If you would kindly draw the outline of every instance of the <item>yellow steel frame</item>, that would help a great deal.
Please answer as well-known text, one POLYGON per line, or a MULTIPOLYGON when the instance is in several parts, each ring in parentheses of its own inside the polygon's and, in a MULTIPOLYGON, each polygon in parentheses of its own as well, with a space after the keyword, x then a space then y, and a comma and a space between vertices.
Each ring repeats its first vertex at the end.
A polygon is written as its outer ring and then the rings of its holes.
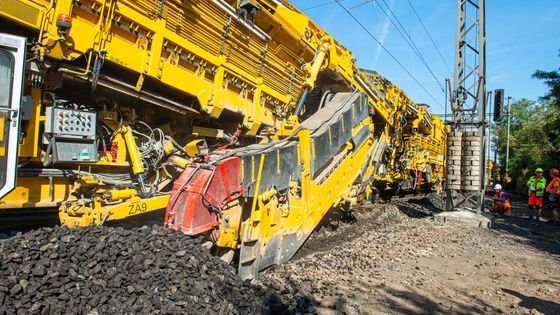
MULTIPOLYGON (((120 1, 118 7, 115 0, 59 0, 53 8, 53 2, 34 0, 17 0, 14 6, 20 9, 0 11, 0 15, 36 28, 40 31, 43 45, 38 53, 66 61, 75 60, 85 53, 90 57, 95 51, 95 59, 100 58, 99 53, 105 51, 107 60, 136 72, 139 76, 137 89, 141 90, 145 75, 149 76, 165 84, 197 97, 201 107, 213 117, 218 118, 224 109, 242 114, 250 134, 255 134, 261 125, 278 126, 279 122, 273 114, 275 107, 289 107, 294 105, 304 84, 313 85, 315 81, 301 70, 300 63, 302 59, 310 61, 327 40, 330 60, 327 69, 337 69, 344 78, 351 82, 355 81, 353 75, 359 72, 354 63, 354 58, 350 52, 331 38, 320 28, 301 13, 281 6, 274 8, 275 12, 262 11, 263 17, 256 21, 275 32, 274 40, 265 40, 245 29, 234 19, 230 23, 226 13, 219 10, 214 1, 200 1, 185 3, 178 1, 166 1, 161 15, 157 14, 160 4, 153 1, 120 1), (65 40, 61 40, 56 28, 56 18, 60 13, 73 16, 72 28, 65 40), (22 21, 31 10, 37 16, 31 21, 22 21), (197 18, 197 27, 189 27, 190 19, 197 18), (222 33, 223 26, 229 27, 229 38, 222 33), (261 70, 261 57, 265 54, 266 58, 261 70)), ((381 115, 388 117, 389 107, 379 104, 381 115)))
MULTIPOLYGON (((270 0, 256 0, 263 8, 256 17, 255 25, 266 31, 264 36, 246 27, 236 18, 232 18, 213 1, 209 1, 90 0, 15 0, 7 7, 0 3, 0 16, 37 30, 40 43, 35 52, 37 58, 51 58, 66 63, 86 57, 86 69, 66 68, 60 70, 69 75, 84 76, 90 75, 93 62, 101 58, 139 75, 135 90, 142 91, 146 77, 195 97, 201 109, 213 118, 220 119, 224 111, 240 114, 247 135, 255 135, 265 126, 276 127, 278 136, 291 134, 298 126, 298 117, 290 117, 304 88, 313 88, 320 71, 334 71, 351 86, 366 94, 376 115, 387 123, 381 138, 393 146, 389 166, 394 168, 397 162, 397 148, 405 146, 407 138, 400 118, 403 114, 431 140, 415 140, 416 146, 440 154, 446 132, 443 124, 407 97, 403 91, 377 74, 360 71, 356 66, 353 54, 302 13, 290 5, 280 6, 270 0), (62 37, 56 25, 58 14, 72 15, 73 21, 69 33, 62 37), (422 127, 422 117, 432 118, 433 130, 422 127), (414 118, 406 111, 409 103, 421 113, 414 118)), ((374 145, 373 135, 361 148, 347 149, 349 155, 324 183, 314 183, 310 176, 309 156, 302 153, 314 150, 308 134, 304 129, 298 133, 302 171, 302 198, 290 195, 290 212, 276 204, 273 192, 255 198, 250 223, 244 223, 243 232, 248 237, 257 233, 266 239, 277 233, 296 231, 307 235, 329 208, 345 202, 353 205, 358 201, 353 192, 353 182, 374 145), (267 207, 283 214, 271 217, 260 210, 267 207)), ((144 199, 135 194, 110 202, 104 200, 105 186, 82 177, 78 184, 58 177, 49 187, 46 196, 44 179, 20 178, 16 189, 0 201, 0 208, 61 205, 61 221, 70 226, 94 224, 126 217, 128 206, 145 202, 147 211, 164 208, 167 196, 144 199), (82 183, 87 183, 95 192, 94 203, 82 206, 71 193, 82 183)), ((102 120, 114 130, 119 129, 114 138, 120 149, 115 163, 108 153, 87 167, 112 166, 111 172, 122 172, 124 168, 137 176, 144 171, 128 126, 120 126, 114 121, 102 120)), ((35 103, 32 119, 23 125, 27 135, 20 146, 20 157, 41 162, 39 129, 45 117, 40 115, 44 91, 30 89, 35 103)), ((208 130, 199 127, 192 136, 208 136, 208 130)), ((239 241, 233 236, 221 243, 230 247, 239 241)), ((224 226, 222 235, 234 235, 231 226, 224 226)), ((232 205, 232 219, 237 220, 238 208, 232 205)), ((407 175, 390 174, 384 181, 407 175)), ((237 0, 226 0, 229 5, 236 6, 237 0)), ((422 163, 416 151, 412 158, 422 163)), ((101 119, 112 114, 100 112, 101 119)), ((373 171, 372 165, 365 165, 369 173, 373 171)), ((186 166, 188 160, 176 162, 186 166)), ((373 123, 365 123, 373 131, 373 123)))
POLYGON ((0 209, 30 208, 51 207, 58 207, 61 203, 66 201, 71 202, 76 201, 76 197, 72 195, 72 183, 70 179, 61 177, 18 177, 16 188, 6 195, 4 198, 0 199, 0 209))
MULTIPOLYGON (((241 266, 249 264, 267 250, 267 246, 272 246, 271 251, 276 251, 277 241, 288 235, 296 235, 297 242, 291 245, 297 248, 307 238, 330 209, 344 205, 350 208, 358 204, 360 200, 357 195, 357 190, 354 185, 359 175, 371 176, 373 172, 373 165, 364 165, 364 161, 368 161, 373 152, 375 141, 373 137, 373 125, 371 120, 367 119, 353 129, 353 136, 363 127, 369 128, 371 132, 369 136, 360 147, 354 148, 350 141, 344 146, 345 156, 331 173, 320 182, 316 182, 311 176, 312 143, 310 131, 305 129, 298 132, 297 137, 299 145, 299 159, 302 166, 301 179, 301 196, 291 191, 288 204, 279 205, 277 197, 277 192, 273 190, 265 192, 253 199, 249 218, 242 222, 240 233, 240 243, 248 243, 254 240, 258 240, 256 247, 251 248, 250 255, 241 255, 241 266)), ((256 177, 256 186, 255 191, 259 191, 259 185, 262 173, 262 167, 266 162, 264 153, 260 157, 260 167, 256 177)), ((228 244, 235 244, 234 248, 239 245, 229 238, 228 244)), ((283 258, 278 255, 276 263, 281 263, 283 258)), ((256 274, 253 269, 251 273, 256 274)), ((284 261, 290 258, 286 257, 284 261)), ((294 186, 298 185, 294 182, 294 186)))
POLYGON ((64 203, 60 208, 59 212, 59 216, 62 225, 72 228, 91 225, 101 225, 107 221, 119 220, 163 209, 167 204, 169 200, 169 195, 165 195, 148 198, 141 198, 135 194, 121 200, 115 200, 115 204, 103 204, 102 196, 96 196, 92 207, 86 207, 73 203, 68 206, 64 203))

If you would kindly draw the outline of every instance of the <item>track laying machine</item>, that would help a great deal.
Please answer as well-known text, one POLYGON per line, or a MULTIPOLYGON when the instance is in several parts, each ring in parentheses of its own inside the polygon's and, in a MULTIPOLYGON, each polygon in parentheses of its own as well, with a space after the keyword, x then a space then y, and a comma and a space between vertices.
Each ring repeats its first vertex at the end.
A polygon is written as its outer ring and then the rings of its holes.
POLYGON ((289 260, 330 210, 348 210, 382 193, 414 192, 441 188, 447 129, 442 120, 432 114, 427 106, 414 103, 404 92, 376 72, 358 69, 352 53, 287 1, 274 0, 135 1, 123 0, 13 0, 0 2, 0 216, 5 229, 21 223, 30 223, 42 213, 57 213, 61 224, 72 228, 135 219, 144 220, 149 213, 164 218, 164 226, 190 234, 203 234, 215 244, 216 250, 238 262, 240 277, 253 280, 261 269, 289 260))

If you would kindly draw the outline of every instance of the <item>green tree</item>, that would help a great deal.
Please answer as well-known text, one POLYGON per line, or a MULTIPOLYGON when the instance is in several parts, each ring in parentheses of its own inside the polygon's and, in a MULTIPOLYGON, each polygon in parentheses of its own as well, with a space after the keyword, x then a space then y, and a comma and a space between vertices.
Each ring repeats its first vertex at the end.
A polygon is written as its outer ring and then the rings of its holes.
POLYGON ((550 90, 543 98, 543 99, 552 101, 556 107, 560 107, 560 67, 558 70, 550 71, 537 70, 532 77, 537 79, 544 80, 544 84, 548 86, 550 90))
MULTIPOLYGON (((509 175, 514 181, 513 185, 521 186, 533 172, 535 168, 540 167, 547 170, 554 167, 560 168, 560 69, 553 71, 545 71, 539 70, 534 73, 533 77, 544 81, 545 85, 549 88, 549 92, 537 101, 521 99, 511 104, 510 146, 509 165, 509 175)), ((499 124, 499 144, 498 151, 503 170, 506 158, 506 146, 507 118, 499 124)))

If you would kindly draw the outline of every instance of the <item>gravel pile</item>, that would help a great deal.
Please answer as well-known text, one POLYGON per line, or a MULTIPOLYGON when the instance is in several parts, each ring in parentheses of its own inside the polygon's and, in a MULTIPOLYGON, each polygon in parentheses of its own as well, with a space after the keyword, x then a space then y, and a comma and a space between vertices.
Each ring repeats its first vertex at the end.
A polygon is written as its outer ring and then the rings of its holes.
MULTIPOLYGON (((352 305, 353 293, 349 294, 351 285, 362 283, 369 286, 368 275, 377 268, 374 262, 398 255, 389 249, 396 241, 390 233, 409 225, 409 217, 403 214, 396 205, 383 205, 378 204, 369 206, 356 214, 357 222, 352 225, 343 226, 340 233, 333 232, 315 234, 315 243, 306 243, 305 247, 312 245, 316 248, 303 248, 309 252, 304 256, 268 271, 261 278, 262 285, 279 292, 278 299, 289 309, 295 310, 300 313, 351 314, 356 313, 356 305, 352 305), (328 243, 332 237, 342 240, 334 246, 328 243)), ((398 248, 398 252, 414 252, 414 244, 406 248, 398 248)))
POLYGON ((271 298, 264 288, 254 287, 238 278, 233 267, 225 264, 201 246, 202 240, 193 238, 155 226, 128 230, 120 228, 98 227, 84 229, 46 228, 23 234, 0 242, 0 314, 57 314, 69 312, 76 314, 98 314, 133 313, 156 314, 162 313, 185 314, 202 313, 245 314, 262 312, 264 298, 271 298))
POLYGON ((355 298, 350 285, 357 281, 369 286, 372 275, 379 273, 381 261, 419 257, 419 245, 430 246, 434 238, 426 226, 418 225, 413 218, 424 218, 441 210, 442 202, 441 196, 431 195, 425 198, 406 203, 375 205, 357 209, 355 221, 341 224, 335 229, 325 228, 312 236, 292 262, 282 266, 273 267, 263 274, 257 286, 239 280, 234 267, 222 262, 202 246, 203 239, 193 238, 155 226, 129 230, 111 227, 94 227, 85 229, 45 228, 0 241, 0 314, 57 314, 70 312, 80 314, 122 314, 126 313, 165 314, 282 314, 339 312, 351 313, 360 308, 350 302, 355 298), (418 237, 425 234, 421 242, 410 244, 407 240, 418 237))
POLYGON ((286 308, 302 313, 341 314, 560 314, 560 301, 557 284, 560 280, 558 262, 558 244, 553 241, 557 231, 542 225, 534 228, 525 218, 515 217, 516 211, 509 217, 498 219, 498 229, 490 230, 450 223, 442 224, 433 222, 432 215, 441 211, 445 201, 442 195, 432 194, 421 198, 364 207, 355 213, 357 222, 342 225, 336 231, 326 230, 314 234, 304 246, 306 254, 264 273, 260 278, 262 285, 279 293, 278 299, 286 308))
POLYGON ((286 308, 303 313, 340 314, 370 313, 367 308, 359 304, 361 299, 367 300, 372 293, 368 291, 373 285, 373 280, 382 276, 385 270, 397 267, 403 260, 413 260, 425 254, 422 248, 429 248, 439 240, 450 238, 453 234, 444 227, 435 230, 431 217, 434 213, 441 212, 445 202, 440 195, 431 194, 424 197, 403 202, 392 202, 388 204, 373 204, 355 211, 357 222, 342 225, 335 231, 320 231, 314 234, 303 247, 305 254, 264 274, 261 278, 262 283, 269 289, 279 292, 278 298, 286 308))

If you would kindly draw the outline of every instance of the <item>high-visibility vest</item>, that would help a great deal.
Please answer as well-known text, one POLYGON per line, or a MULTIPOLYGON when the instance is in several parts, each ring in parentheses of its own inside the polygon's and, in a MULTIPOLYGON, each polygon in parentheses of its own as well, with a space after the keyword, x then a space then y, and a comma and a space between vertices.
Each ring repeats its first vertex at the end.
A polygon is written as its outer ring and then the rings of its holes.
POLYGON ((553 178, 546 188, 548 188, 546 189, 553 192, 550 192, 556 195, 560 195, 560 178, 558 177, 554 178, 553 178))
MULTIPOLYGON (((535 192, 536 197, 543 197, 546 186, 546 180, 545 178, 541 176, 537 182, 535 184, 535 176, 532 176, 527 183, 528 187, 535 186, 536 191, 535 192)), ((532 193, 530 189, 529 190, 529 195, 532 193)))
POLYGON ((494 199, 498 201, 498 200, 504 202, 508 202, 509 196, 508 194, 502 191, 503 192, 497 193, 495 194, 494 199))

